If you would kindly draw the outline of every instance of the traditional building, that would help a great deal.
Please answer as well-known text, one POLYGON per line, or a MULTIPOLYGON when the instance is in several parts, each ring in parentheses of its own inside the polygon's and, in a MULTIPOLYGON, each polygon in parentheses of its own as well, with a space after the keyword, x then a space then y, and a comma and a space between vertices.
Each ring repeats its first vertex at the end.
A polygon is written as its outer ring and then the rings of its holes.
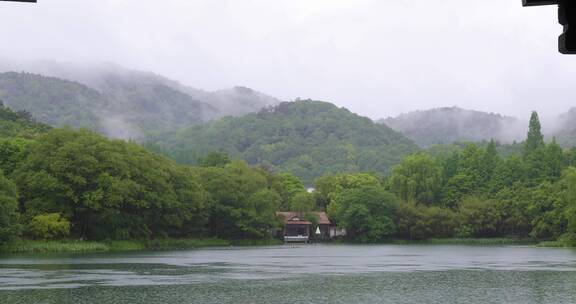
POLYGON ((337 227, 334 222, 329 219, 328 215, 324 212, 308 212, 304 213, 296 212, 277 212, 277 215, 283 218, 284 222, 284 226, 281 236, 285 242, 299 242, 306 243, 312 241, 328 241, 345 235, 345 230, 337 227), (310 221, 311 217, 315 218, 314 222, 310 221))

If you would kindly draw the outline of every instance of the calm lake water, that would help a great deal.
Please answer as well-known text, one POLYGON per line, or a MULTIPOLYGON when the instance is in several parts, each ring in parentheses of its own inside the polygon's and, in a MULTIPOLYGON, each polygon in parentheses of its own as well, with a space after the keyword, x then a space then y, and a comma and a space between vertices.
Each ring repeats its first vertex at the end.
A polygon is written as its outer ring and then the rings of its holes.
POLYGON ((466 303, 549 304, 576 303, 576 251, 568 249, 550 249, 508 246, 496 247, 405 245, 351 246, 347 245, 310 245, 255 248, 228 248, 187 251, 84 255, 16 256, 0 256, 0 303, 22 304, 63 303, 159 303, 163 304, 176 303, 345 303, 349 304, 378 303, 466 303))

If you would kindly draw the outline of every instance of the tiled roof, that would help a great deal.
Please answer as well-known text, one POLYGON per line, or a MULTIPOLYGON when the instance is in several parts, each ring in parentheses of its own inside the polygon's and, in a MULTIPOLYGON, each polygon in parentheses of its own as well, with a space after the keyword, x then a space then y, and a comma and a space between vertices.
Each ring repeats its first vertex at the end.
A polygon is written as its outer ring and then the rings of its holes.
POLYGON ((303 220, 297 221, 294 220, 290 221, 285 221, 285 225, 312 225, 312 223, 308 221, 303 220))
POLYGON ((301 213, 297 212, 277 212, 276 214, 283 217, 285 221, 285 224, 301 224, 308 225, 313 224, 305 219, 305 215, 315 215, 318 219, 318 224, 323 225, 330 225, 331 221, 330 220, 325 212, 306 212, 304 216, 301 216, 301 213), (291 220, 295 218, 297 220, 291 220))

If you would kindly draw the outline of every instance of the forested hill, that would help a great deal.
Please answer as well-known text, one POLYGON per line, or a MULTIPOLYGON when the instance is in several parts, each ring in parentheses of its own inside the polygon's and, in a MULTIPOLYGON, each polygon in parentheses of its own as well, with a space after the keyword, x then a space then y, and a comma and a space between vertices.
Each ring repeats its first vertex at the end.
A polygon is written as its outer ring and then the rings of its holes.
POLYGON ((388 118, 381 121, 393 129, 404 134, 404 135, 413 140, 420 146, 425 147, 435 144, 448 144, 460 141, 488 141, 492 139, 503 142, 509 143, 515 140, 521 140, 526 131, 525 123, 515 118, 502 115, 471 110, 462 109, 457 107, 445 107, 422 111, 415 111, 392 118, 388 118))
POLYGON ((28 111, 40 121, 55 127, 61 127, 67 125, 74 127, 85 127, 111 137, 129 139, 143 139, 146 135, 158 132, 165 132, 204 122, 216 115, 216 109, 181 92, 161 84, 144 83, 136 84, 123 82, 122 79, 110 79, 110 82, 102 92, 79 83, 58 78, 26 73, 5 72, 0 74, 0 98, 4 100, 7 106, 19 111, 28 111))
MULTIPOLYGON (((163 87, 186 95, 193 100, 198 101, 208 106, 202 114, 206 118, 229 116, 239 116, 247 113, 256 112, 265 107, 280 103, 278 99, 245 87, 236 87, 215 91, 207 91, 195 88, 152 72, 132 70, 118 65, 109 63, 79 64, 50 61, 31 62, 18 65, 0 61, 0 70, 13 69, 29 71, 34 73, 61 78, 81 83, 97 90, 103 94, 118 100, 131 104, 138 104, 144 101, 156 100, 165 107, 170 104, 170 98, 150 94, 150 89, 156 87, 163 87)), ((179 104, 173 104, 174 108, 178 109, 179 104)), ((184 111, 189 110, 185 107, 180 109, 184 111)), ((192 76, 195 71, 191 71, 192 76)))
POLYGON ((0 75, 0 96, 14 109, 31 111, 40 121, 56 126, 67 124, 76 127, 86 127, 112 137, 141 140, 151 135, 172 131, 225 116, 238 116, 257 111, 265 107, 279 103, 279 100, 248 88, 240 87, 210 92, 193 88, 154 73, 130 70, 117 65, 109 64, 76 65, 53 62, 41 62, 22 64, 14 64, 0 61, 0 71, 7 71, 0 75), (8 72, 13 70, 30 72, 37 74, 8 72))
POLYGON ((30 113, 41 122, 57 127, 67 125, 78 127, 85 127, 95 130, 102 131, 102 125, 99 119, 101 111, 107 108, 109 103, 103 96, 96 91, 78 83, 55 78, 26 73, 6 72, 8 73, 0 73, 0 97, 6 105, 16 111, 26 111, 30 113))
POLYGON ((384 173, 401 160, 404 155, 417 151, 417 146, 410 140, 384 125, 374 123, 370 119, 359 116, 343 108, 339 108, 332 104, 318 101, 298 101, 282 103, 274 107, 267 108, 259 112, 236 118, 229 117, 201 126, 191 127, 148 144, 152 148, 162 152, 185 164, 195 164, 198 159, 213 151, 224 151, 235 157, 247 160, 250 164, 260 164, 271 166, 279 171, 288 171, 302 178, 306 184, 311 184, 313 179, 328 173, 364 171, 373 171, 384 173))
POLYGON ((0 140, 4 138, 12 137, 33 138, 42 133, 47 131, 51 128, 47 125, 36 122, 32 117, 30 113, 24 111, 14 112, 3 104, 2 100, 0 100, 0 140))

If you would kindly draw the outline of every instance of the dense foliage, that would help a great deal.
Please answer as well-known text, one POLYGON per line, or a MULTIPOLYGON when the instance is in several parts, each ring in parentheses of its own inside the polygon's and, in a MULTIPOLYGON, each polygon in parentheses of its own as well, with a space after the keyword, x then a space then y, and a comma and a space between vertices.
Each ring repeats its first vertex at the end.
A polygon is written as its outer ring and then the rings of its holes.
POLYGON ((271 228, 279 227, 280 223, 274 214, 279 209, 282 199, 278 193, 270 188, 273 177, 263 170, 252 168, 242 161, 234 161, 222 167, 199 168, 197 170, 203 184, 213 202, 209 219, 209 230, 212 235, 228 238, 261 238, 267 236, 267 231, 271 228))
POLYGON ((30 113, 25 111, 20 111, 16 112, 5 106, 3 101, 0 98, 0 138, 16 137, 27 138, 33 138, 49 129, 47 125, 42 124, 35 121, 30 113))
POLYGON ((0 244, 6 242, 19 236, 21 228, 18 221, 18 216, 17 209, 18 207, 16 186, 9 180, 5 176, 0 169, 0 244))
POLYGON ((5 106, 0 99, 0 167, 8 176, 12 173, 19 162, 23 160, 25 148, 29 145, 34 142, 36 138, 50 129, 49 126, 39 123, 32 119, 29 113, 24 111, 16 112, 5 106))
POLYGON ((384 190, 383 188, 374 186, 365 186, 359 188, 347 189, 339 192, 330 205, 330 214, 339 224, 347 229, 348 238, 363 242, 372 242, 381 240, 387 237, 391 237, 396 231, 394 219, 396 205, 396 199, 394 195, 384 190))
POLYGON ((163 138, 147 146, 172 157, 180 163, 189 164, 196 164, 199 158, 213 151, 224 151, 236 158, 241 158, 252 164, 260 164, 271 167, 278 171, 289 172, 299 177, 309 186, 315 178, 330 173, 366 171, 373 171, 384 174, 406 154, 416 151, 417 147, 409 140, 385 126, 373 123, 370 119, 361 117, 328 103, 315 101, 298 101, 286 103, 238 118, 227 118, 204 125, 187 129, 168 138, 163 138))
POLYGON ((57 129, 41 137, 38 143, 30 147, 28 154, 14 173, 14 178, 21 192, 22 206, 25 216, 32 217, 47 213, 60 213, 72 222, 73 235, 90 238, 134 238, 166 235, 181 232, 183 227, 197 227, 207 215, 205 193, 193 174, 158 156, 152 154, 137 145, 120 141, 111 141, 87 130, 74 131, 70 129, 57 129))
MULTIPOLYGON (((480 145, 470 144, 435 149, 431 152, 418 152, 403 158, 391 171, 359 172, 373 167, 361 162, 364 156, 343 159, 334 166, 343 170, 314 179, 315 191, 309 193, 302 180, 292 173, 274 173, 269 162, 255 161, 260 166, 251 166, 244 161, 229 157, 222 146, 202 156, 194 167, 179 164, 133 143, 105 138, 89 130, 51 129, 36 123, 25 113, 15 113, 0 106, 0 123, 12 126, 0 139, 0 243, 8 242, 21 236, 40 240, 63 239, 150 239, 200 237, 216 237, 230 239, 268 238, 282 224, 275 211, 293 211, 305 214, 310 211, 326 211, 339 226, 347 230, 349 241, 376 242, 394 238, 415 240, 456 237, 515 237, 542 240, 560 240, 567 244, 575 244, 576 235, 576 149, 562 149, 553 139, 546 144, 537 113, 532 115, 526 140, 516 152, 502 153, 495 141, 480 145)), ((398 147, 409 150, 415 148, 410 142, 380 126, 324 103, 314 102, 297 102, 247 116, 247 121, 231 119, 222 122, 228 131, 244 132, 251 125, 265 138, 275 136, 287 152, 305 145, 313 152, 312 142, 326 150, 332 144, 355 143, 358 151, 377 157, 376 147, 399 153, 398 147), (331 140, 327 142, 320 141, 320 133, 331 140)), ((255 134, 243 133, 246 156, 263 144, 255 134)), ((219 122, 206 127, 210 132, 223 131, 219 122)), ((373 165, 388 164, 393 159, 389 154, 384 162, 374 161, 373 165)), ((325 157, 337 158, 338 154, 327 153, 325 157)), ((232 147, 241 144, 230 139, 232 147)), ((224 140, 222 134, 214 140, 224 140)), ((325 168, 318 172, 333 172, 325 168)))
MULTIPOLYGON (((41 126, 31 138, 25 138, 18 136, 26 133, 11 133, 12 137, 0 138, 0 172, 7 172, 9 179, 0 173, 0 242, 5 242, 18 237, 22 233, 28 238, 43 240, 68 238, 93 239, 136 239, 198 237, 215 237, 235 239, 252 238, 268 238, 270 229, 278 228, 280 223, 275 214, 285 202, 291 203, 297 195, 306 192, 301 181, 289 174, 274 175, 264 169, 250 167, 243 161, 231 161, 224 153, 214 153, 202 160, 202 167, 195 168, 178 165, 172 161, 149 151, 134 143, 107 139, 89 130, 50 129, 41 126)), ((20 121, 20 114, 2 108, 0 122, 20 121)), ((32 121, 14 128, 24 131, 32 121)))
POLYGON ((521 149, 513 149, 519 153, 506 154, 500 153, 494 141, 480 145, 469 143, 462 147, 452 146, 448 149, 435 148, 433 153, 422 152, 408 156, 394 168, 389 176, 382 179, 366 174, 341 174, 322 177, 316 180, 317 205, 326 207, 337 223, 349 230, 349 238, 362 241, 374 241, 389 238, 420 240, 431 238, 461 237, 468 238, 504 237, 531 238, 539 240, 551 240, 560 239, 569 244, 576 244, 576 174, 574 150, 564 150, 553 140, 546 145, 537 113, 533 113, 530 121, 528 135, 521 149), (393 192, 399 201, 389 198, 393 192), (383 216, 377 221, 371 220, 379 215, 383 216))

